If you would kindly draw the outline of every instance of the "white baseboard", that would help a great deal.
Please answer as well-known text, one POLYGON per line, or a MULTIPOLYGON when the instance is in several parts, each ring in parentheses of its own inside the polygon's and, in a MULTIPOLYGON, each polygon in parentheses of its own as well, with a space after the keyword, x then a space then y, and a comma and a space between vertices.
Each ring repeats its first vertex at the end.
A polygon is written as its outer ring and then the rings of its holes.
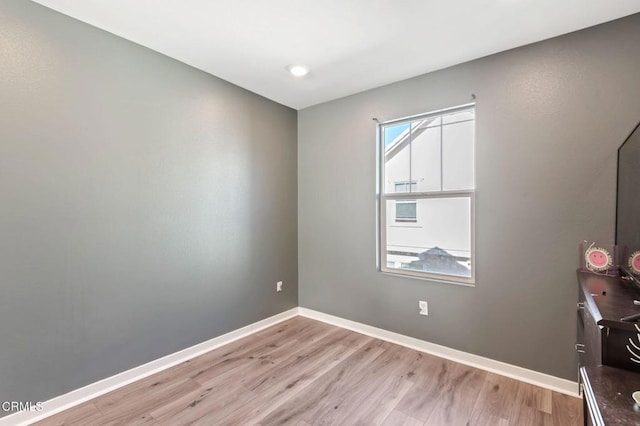
POLYGON ((43 419, 173 366, 298 315, 317 320, 366 335, 477 368, 572 396, 578 397, 578 384, 575 382, 472 354, 342 318, 301 307, 292 309, 233 331, 102 380, 44 402, 42 411, 23 411, 0 418, 0 426, 24 426, 43 419))
POLYGON ((237 340, 298 315, 298 307, 289 310, 209 340, 158 359, 99 381, 44 402, 42 411, 22 411, 0 418, 0 426, 17 426, 28 425, 114 390, 190 359, 237 340))
POLYGON ((369 336, 403 346, 497 374, 575 397, 579 397, 578 388, 578 383, 546 374, 458 350, 371 326, 309 309, 300 307, 299 315, 351 330, 369 336))

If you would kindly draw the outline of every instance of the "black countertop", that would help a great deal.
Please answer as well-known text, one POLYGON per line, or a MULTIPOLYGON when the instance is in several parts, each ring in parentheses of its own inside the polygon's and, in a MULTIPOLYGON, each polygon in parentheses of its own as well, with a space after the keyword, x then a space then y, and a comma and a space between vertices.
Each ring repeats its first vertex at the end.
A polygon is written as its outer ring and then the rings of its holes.
POLYGON ((621 318, 636 314, 640 314, 640 306, 634 305, 633 300, 640 300, 640 288, 631 281, 625 280, 618 276, 613 277, 578 271, 578 278, 587 303, 598 325, 619 329, 632 331, 636 330, 634 323, 620 321, 621 318))
POLYGON ((584 384, 585 398, 594 398, 598 408, 601 419, 596 419, 596 426, 602 419, 603 425, 614 426, 636 426, 640 424, 640 408, 632 398, 632 393, 640 389, 640 374, 607 366, 594 366, 590 367, 582 367, 580 371, 581 377, 584 384))

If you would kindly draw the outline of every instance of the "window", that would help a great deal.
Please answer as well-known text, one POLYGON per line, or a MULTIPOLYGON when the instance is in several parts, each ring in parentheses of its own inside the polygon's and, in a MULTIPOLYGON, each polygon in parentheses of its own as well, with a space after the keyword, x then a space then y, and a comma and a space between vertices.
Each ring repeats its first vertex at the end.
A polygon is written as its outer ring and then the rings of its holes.
POLYGON ((417 187, 417 182, 415 181, 406 181, 402 182, 397 182, 394 184, 395 190, 395 192, 407 192, 416 191, 417 187))
POLYGON ((379 124, 379 266, 381 271, 469 284, 474 283, 474 223, 475 179, 474 161, 475 153, 475 105, 470 104, 462 106, 379 124))
MULTIPOLYGON (((416 209, 417 211, 416 200, 398 200, 395 204, 396 209, 395 212, 395 221, 398 223, 413 223, 417 221, 417 216, 416 209)), ((417 181, 401 181, 394 184, 395 192, 415 192, 417 188, 417 181)))
POLYGON ((395 202, 396 212, 396 216, 395 218, 396 222, 417 222, 417 209, 416 200, 398 200, 395 202))

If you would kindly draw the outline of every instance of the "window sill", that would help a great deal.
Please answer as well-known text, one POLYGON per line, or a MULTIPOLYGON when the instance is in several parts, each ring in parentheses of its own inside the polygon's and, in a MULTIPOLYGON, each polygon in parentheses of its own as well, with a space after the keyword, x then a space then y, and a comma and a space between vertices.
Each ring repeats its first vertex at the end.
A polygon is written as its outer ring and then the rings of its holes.
POLYGON ((387 275, 406 278, 422 280, 440 283, 457 285, 465 287, 475 287, 475 280, 471 279, 466 279, 461 277, 461 280, 459 281, 454 277, 442 277, 438 275, 427 275, 416 273, 417 274, 411 273, 397 272, 392 269, 378 269, 382 274, 387 275))

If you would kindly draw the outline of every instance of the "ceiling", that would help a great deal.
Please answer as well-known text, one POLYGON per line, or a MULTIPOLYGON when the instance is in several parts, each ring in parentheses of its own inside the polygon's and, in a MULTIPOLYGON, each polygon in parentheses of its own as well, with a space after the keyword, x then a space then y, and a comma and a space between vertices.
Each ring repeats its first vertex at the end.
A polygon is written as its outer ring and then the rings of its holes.
POLYGON ((47 0, 33 0, 41 4, 169 56, 292 108, 299 109, 509 49, 595 25, 640 11, 640 0, 402 0, 47 0), (306 64, 311 70, 307 77, 297 78, 288 73, 286 66, 298 63, 306 64))

